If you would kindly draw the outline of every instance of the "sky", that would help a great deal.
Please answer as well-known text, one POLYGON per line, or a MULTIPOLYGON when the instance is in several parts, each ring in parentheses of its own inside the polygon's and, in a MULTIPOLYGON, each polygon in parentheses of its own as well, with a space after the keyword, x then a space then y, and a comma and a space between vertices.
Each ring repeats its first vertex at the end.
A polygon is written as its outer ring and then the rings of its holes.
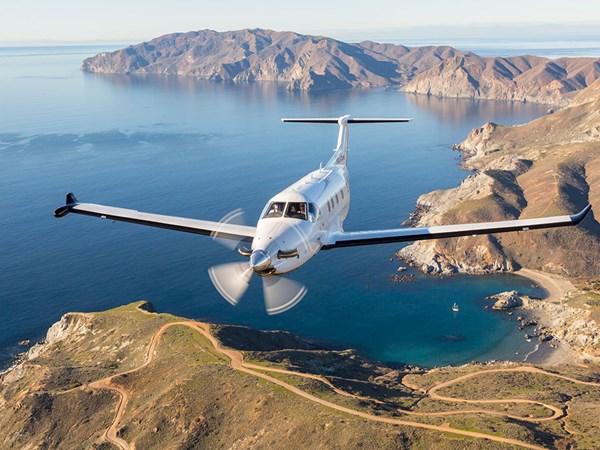
POLYGON ((600 0, 503 0, 497 1, 451 0, 373 0, 369 1, 339 0, 299 0, 295 1, 271 0, 209 0, 0 0, 0 43, 45 42, 99 42, 103 41, 138 42, 172 32, 182 32, 208 28, 221 31, 249 28, 267 28, 277 30, 289 30, 307 34, 321 34, 345 40, 395 37, 438 38, 443 36, 476 37, 494 34, 505 36, 523 33, 535 36, 551 34, 585 37, 592 35, 600 38, 600 0))

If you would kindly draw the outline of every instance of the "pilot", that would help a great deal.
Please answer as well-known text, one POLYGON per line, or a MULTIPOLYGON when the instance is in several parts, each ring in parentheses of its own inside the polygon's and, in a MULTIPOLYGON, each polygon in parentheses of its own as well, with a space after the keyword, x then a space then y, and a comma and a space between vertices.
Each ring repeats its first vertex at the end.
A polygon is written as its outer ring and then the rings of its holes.
POLYGON ((301 218, 306 219, 306 207, 304 203, 301 203, 299 207, 299 212, 301 216, 301 218))
POLYGON ((273 203, 267 215, 269 217, 279 217, 281 214, 281 208, 279 203, 273 203))
POLYGON ((299 219, 305 219, 306 217, 304 212, 303 211, 303 204, 301 203, 291 203, 287 212, 287 217, 289 217, 299 219))

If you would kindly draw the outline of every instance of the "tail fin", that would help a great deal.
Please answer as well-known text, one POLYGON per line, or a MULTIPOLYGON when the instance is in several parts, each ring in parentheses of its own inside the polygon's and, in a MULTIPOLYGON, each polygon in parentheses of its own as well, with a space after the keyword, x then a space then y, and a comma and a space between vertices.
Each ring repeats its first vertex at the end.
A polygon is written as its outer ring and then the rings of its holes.
POLYGON ((412 118, 351 118, 350 115, 345 115, 338 118, 281 118, 282 122, 311 123, 325 123, 329 124, 338 123, 340 127, 337 144, 334 155, 327 164, 327 166, 334 164, 341 164, 346 165, 347 161, 348 143, 348 124, 361 123, 384 123, 405 122, 409 122, 413 120, 412 118))

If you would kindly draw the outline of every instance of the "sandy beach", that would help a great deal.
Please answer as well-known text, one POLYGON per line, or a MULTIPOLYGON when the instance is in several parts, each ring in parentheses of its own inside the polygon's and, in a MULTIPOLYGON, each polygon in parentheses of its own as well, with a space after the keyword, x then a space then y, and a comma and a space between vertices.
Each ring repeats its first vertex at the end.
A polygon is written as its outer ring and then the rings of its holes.
MULTIPOLYGON (((540 343, 536 351, 528 355, 525 362, 538 365, 551 366, 563 364, 576 364, 580 361, 577 354, 567 343, 562 340, 554 339, 552 342, 558 347, 551 347, 549 342, 544 342, 540 343)), ((569 292, 574 292, 577 290, 571 282, 557 275, 550 274, 530 269, 522 268, 514 274, 525 277, 533 281, 539 285, 547 292, 547 296, 542 300, 545 302, 560 303, 560 300, 569 292)), ((529 303, 524 309, 531 311, 539 318, 540 326, 550 326, 552 322, 548 312, 544 308, 537 307, 535 303, 529 303)))
POLYGON ((547 291, 548 295, 544 300, 551 302, 557 302, 569 292, 573 292, 577 290, 571 282, 557 275, 554 275, 530 269, 523 268, 515 272, 516 275, 522 276, 534 281, 547 291))

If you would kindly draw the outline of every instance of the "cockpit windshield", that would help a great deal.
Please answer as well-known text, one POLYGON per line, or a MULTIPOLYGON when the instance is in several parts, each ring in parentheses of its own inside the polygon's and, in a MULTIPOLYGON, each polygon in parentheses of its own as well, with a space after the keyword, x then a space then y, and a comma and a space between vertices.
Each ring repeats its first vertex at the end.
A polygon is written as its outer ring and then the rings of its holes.
POLYGON ((304 202, 271 202, 265 210, 263 218, 281 218, 281 217, 307 220, 307 204, 304 202))
POLYGON ((287 204, 287 208, 285 212, 285 217, 291 218, 295 218, 305 220, 307 220, 306 209, 306 203, 302 202, 290 202, 287 204))
POLYGON ((278 218, 282 217, 284 208, 285 208, 285 202, 272 202, 267 209, 267 210, 263 218, 278 218))

